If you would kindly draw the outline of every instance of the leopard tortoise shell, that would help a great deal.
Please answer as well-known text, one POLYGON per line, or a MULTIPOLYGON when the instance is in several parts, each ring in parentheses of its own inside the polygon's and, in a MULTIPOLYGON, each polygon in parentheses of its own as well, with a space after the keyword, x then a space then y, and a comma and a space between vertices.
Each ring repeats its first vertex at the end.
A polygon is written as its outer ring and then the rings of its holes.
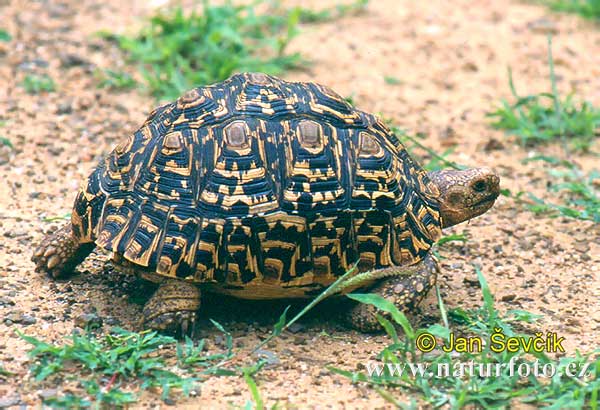
MULTIPOLYGON (((445 228, 486 212, 499 194, 499 178, 488 167, 427 173, 409 155, 395 135, 377 117, 358 110, 330 89, 314 83, 289 82, 260 73, 241 73, 217 84, 190 90, 174 102, 155 109, 139 130, 120 143, 98 166, 81 186, 74 203, 71 221, 44 239, 32 257, 38 268, 54 277, 66 276, 97 246, 112 251, 118 266, 161 284, 143 310, 145 325, 160 330, 189 330, 200 304, 200 292, 205 290, 251 299, 309 297, 325 288, 356 264, 359 272, 369 272, 357 286, 382 294, 404 309, 414 306, 436 281, 437 265, 429 250, 445 228)), ((375 326, 374 311, 360 304, 348 312, 349 321, 360 329, 370 330, 375 326)))

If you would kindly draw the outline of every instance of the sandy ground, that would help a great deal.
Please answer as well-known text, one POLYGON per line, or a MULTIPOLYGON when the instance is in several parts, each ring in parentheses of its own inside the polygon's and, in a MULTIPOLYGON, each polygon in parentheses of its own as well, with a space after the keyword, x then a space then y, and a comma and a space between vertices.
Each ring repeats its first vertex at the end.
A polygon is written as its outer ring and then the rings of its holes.
MULTIPOLYGON (((71 332, 76 317, 94 307, 107 325, 116 324, 133 329, 141 305, 132 303, 105 263, 109 256, 94 253, 71 282, 53 282, 34 273, 30 257, 33 245, 59 222, 43 222, 44 217, 62 216, 70 211, 78 184, 116 143, 137 128, 156 102, 136 92, 117 92, 98 89, 93 74, 96 67, 120 67, 132 72, 114 47, 92 36, 99 28, 121 33, 131 31, 152 8, 143 2, 65 0, 61 2, 0 1, 0 25, 14 36, 11 43, 0 43, 0 134, 11 141, 15 150, 0 149, 0 364, 16 375, 0 382, 0 405, 40 404, 40 388, 27 381, 27 345, 13 333, 15 329, 55 342, 71 332), (57 92, 29 95, 17 84, 30 72, 49 74, 57 82, 57 92)), ((522 165, 521 160, 532 154, 490 127, 484 114, 503 96, 509 97, 506 69, 512 67, 516 85, 522 94, 548 90, 546 31, 555 32, 554 51, 559 90, 573 91, 600 106, 600 29, 575 16, 550 14, 544 7, 509 1, 446 1, 372 0, 365 14, 304 28, 290 49, 302 52, 313 61, 308 71, 287 73, 285 79, 314 80, 328 85, 343 95, 352 95, 359 109, 385 114, 412 133, 424 133, 427 145, 438 150, 458 143, 453 159, 462 164, 493 166, 502 177, 502 186, 514 192, 525 191, 553 200, 559 200, 545 189, 549 177, 539 162, 522 165), (384 75, 400 78, 400 85, 385 84, 384 75)), ((545 315, 537 327, 544 332, 555 331, 566 338, 567 352, 588 351, 600 345, 600 227, 588 222, 536 216, 503 196, 490 213, 448 231, 467 234, 469 242, 449 245, 440 280, 446 307, 474 308, 482 302, 472 263, 481 265, 501 310, 518 308, 545 315)), ((388 343, 387 337, 362 335, 338 325, 323 308, 309 317, 295 333, 287 333, 267 348, 278 357, 280 363, 259 373, 256 380, 268 405, 278 402, 288 407, 379 408, 388 406, 375 392, 328 372, 327 364, 353 370, 372 358, 388 343)), ((206 315, 220 319, 236 338, 236 347, 251 348, 268 333, 282 308, 231 303, 234 308, 209 308, 206 315), (265 317, 264 310, 278 313, 265 317)), ((204 406, 243 405, 250 397, 243 380, 215 377, 204 384, 200 397, 178 401, 179 406, 204 406)), ((440 318, 435 299, 431 294, 414 317, 416 323, 432 323, 440 318)), ((598 164, 597 156, 580 155, 571 159, 587 170, 598 164)), ((219 349, 218 334, 205 323, 201 336, 209 338, 211 349, 219 349)), ((161 404, 158 397, 145 395, 141 404, 153 407, 161 404)), ((558 147, 543 147, 541 153, 562 155, 558 147)))

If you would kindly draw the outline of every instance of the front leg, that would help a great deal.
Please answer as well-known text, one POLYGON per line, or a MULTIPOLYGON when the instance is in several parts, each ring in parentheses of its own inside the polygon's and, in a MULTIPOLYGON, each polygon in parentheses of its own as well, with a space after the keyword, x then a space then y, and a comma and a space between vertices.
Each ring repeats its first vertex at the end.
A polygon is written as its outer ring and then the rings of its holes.
POLYGON ((95 247, 93 242, 82 243, 74 236, 71 222, 68 222, 51 234, 44 238, 40 245, 36 249, 31 259, 36 265, 35 272, 44 272, 54 278, 63 278, 72 274, 75 267, 79 264, 92 252, 95 247))
MULTIPOLYGON (((398 267, 399 270, 398 275, 378 282, 375 286, 368 290, 368 293, 375 293, 394 303, 395 306, 401 311, 407 311, 412 309, 418 305, 435 283, 439 269, 437 261, 430 252, 424 259, 415 266, 405 267, 398 267), (410 275, 403 274, 403 270, 410 269, 410 275)), ((373 332, 381 330, 381 326, 376 317, 377 312, 386 318, 390 315, 388 315, 369 304, 358 303, 349 310, 345 315, 347 320, 352 327, 363 332, 373 332)))
POLYGON ((196 317, 196 313, 200 306, 201 293, 198 287, 192 283, 183 280, 173 279, 168 279, 161 283, 159 287, 145 305, 143 309, 143 323, 145 328, 150 328, 162 332, 184 335, 193 335, 196 317))

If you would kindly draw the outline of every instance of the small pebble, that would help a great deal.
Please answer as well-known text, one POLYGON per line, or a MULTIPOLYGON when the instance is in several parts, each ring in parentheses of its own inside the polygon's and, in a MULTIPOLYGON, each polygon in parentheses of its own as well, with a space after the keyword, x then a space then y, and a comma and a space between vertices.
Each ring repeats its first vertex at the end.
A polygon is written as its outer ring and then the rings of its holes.
POLYGON ((61 66, 66 68, 84 65, 89 64, 89 62, 83 57, 77 54, 71 53, 67 53, 69 54, 64 54, 59 57, 61 62, 61 66))
POLYGON ((273 367, 278 364, 280 363, 280 361, 275 353, 271 351, 262 349, 259 349, 253 354, 257 357, 266 361, 266 367, 273 367))
POLYGON ((14 306, 15 304, 15 302, 10 298, 6 296, 0 296, 0 306, 4 305, 6 306, 11 305, 9 306, 14 306))
POLYGON ((103 319, 95 313, 83 313, 75 318, 74 322, 77 327, 84 329, 88 328, 89 329, 100 328, 103 324, 103 319))
POLYGON ((50 388, 51 389, 45 389, 38 392, 38 396, 44 401, 52 398, 57 396, 58 395, 58 391, 59 390, 50 388))
POLYGON ((305 328, 306 327, 302 324, 297 322, 295 322, 287 328, 288 331, 292 333, 298 333, 304 330, 305 328))
POLYGON ((72 107, 71 102, 64 102, 59 104, 55 112, 58 115, 66 114, 70 114, 72 111, 72 107))
POLYGON ((32 316, 27 314, 23 314, 21 318, 21 324, 27 325, 31 325, 36 323, 37 322, 36 318, 32 316))
POLYGON ((0 409, 10 408, 12 406, 16 406, 20 404, 21 400, 20 395, 16 394, 11 395, 3 397, 0 397, 0 409))

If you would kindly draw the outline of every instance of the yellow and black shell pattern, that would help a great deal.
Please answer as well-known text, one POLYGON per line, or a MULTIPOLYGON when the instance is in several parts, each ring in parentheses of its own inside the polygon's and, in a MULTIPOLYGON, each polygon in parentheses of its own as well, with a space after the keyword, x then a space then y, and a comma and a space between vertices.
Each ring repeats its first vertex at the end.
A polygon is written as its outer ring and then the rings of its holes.
POLYGON ((375 117, 355 109, 330 89, 314 83, 288 82, 259 73, 242 73, 216 84, 191 90, 174 102, 157 108, 138 131, 122 142, 97 168, 83 185, 76 199, 72 219, 74 234, 82 242, 94 242, 139 267, 162 276, 216 284, 232 289, 266 286, 309 289, 329 284, 358 262, 361 271, 417 262, 424 257, 441 232, 437 189, 388 128, 375 117))

